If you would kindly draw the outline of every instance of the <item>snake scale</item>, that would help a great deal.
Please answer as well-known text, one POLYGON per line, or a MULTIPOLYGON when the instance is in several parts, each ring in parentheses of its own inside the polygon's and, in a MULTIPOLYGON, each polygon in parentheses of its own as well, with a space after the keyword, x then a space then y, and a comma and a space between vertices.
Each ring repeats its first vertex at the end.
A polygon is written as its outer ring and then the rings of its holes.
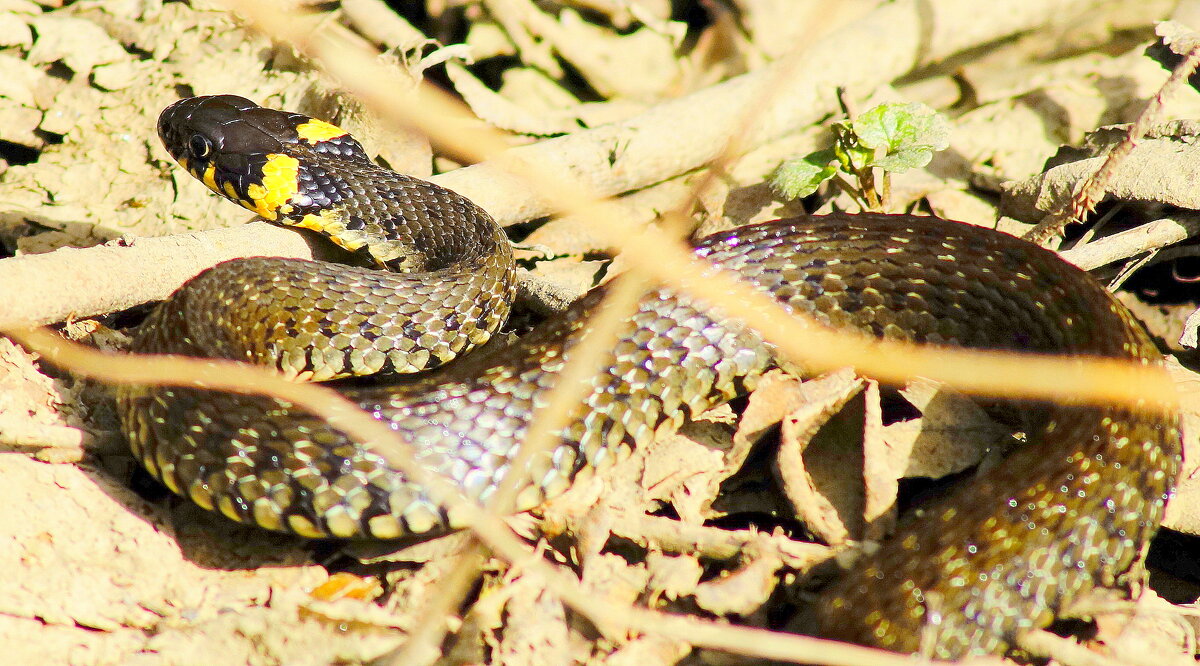
MULTIPOLYGON (((211 189, 279 224, 314 229, 383 270, 265 257, 227 261, 195 277, 157 308, 135 334, 134 350, 236 359, 275 366, 291 376, 319 380, 362 374, 428 371, 407 383, 343 387, 346 395, 415 444, 420 463, 454 481, 469 498, 485 502, 505 473, 529 421, 603 295, 598 290, 508 348, 487 348, 449 365, 441 363, 485 342, 506 318, 515 283, 511 250, 501 230, 485 212, 458 194, 377 166, 345 131, 317 119, 258 107, 243 98, 226 95, 183 99, 163 111, 158 130, 170 154, 211 189)), ((1178 422, 1149 408, 1039 405, 1044 417, 1005 464, 927 507, 825 594, 818 608, 824 635, 937 657, 1006 652, 1021 629, 1046 626, 1068 604, 1096 587, 1128 589, 1140 551, 1158 527, 1181 458, 1178 422)), ((1097 283, 1050 252, 1007 235, 954 222, 907 215, 838 214, 754 225, 704 238, 695 255, 741 275, 791 308, 831 325, 914 342, 1160 362, 1158 351, 1131 315, 1097 283)), ((389 539, 453 529, 457 520, 372 452, 309 414, 270 398, 180 388, 140 387, 121 391, 117 403, 135 455, 173 491, 234 520, 306 536, 389 539)), ((529 464, 519 508, 529 509, 648 440, 657 428, 743 393, 772 365, 771 347, 752 331, 664 288, 644 298, 556 448, 529 464)))

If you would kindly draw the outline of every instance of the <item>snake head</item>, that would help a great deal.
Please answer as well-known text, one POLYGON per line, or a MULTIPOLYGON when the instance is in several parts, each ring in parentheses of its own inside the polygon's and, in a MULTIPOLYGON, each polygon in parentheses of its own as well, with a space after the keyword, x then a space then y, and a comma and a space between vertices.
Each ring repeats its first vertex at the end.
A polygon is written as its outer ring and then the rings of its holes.
POLYGON ((218 194, 272 221, 290 216, 310 203, 302 190, 300 170, 306 154, 314 153, 356 162, 370 161, 361 146, 343 130, 329 123, 300 114, 264 108, 245 98, 233 95, 188 97, 172 104, 161 113, 158 123, 159 136, 168 152, 192 175, 218 194))

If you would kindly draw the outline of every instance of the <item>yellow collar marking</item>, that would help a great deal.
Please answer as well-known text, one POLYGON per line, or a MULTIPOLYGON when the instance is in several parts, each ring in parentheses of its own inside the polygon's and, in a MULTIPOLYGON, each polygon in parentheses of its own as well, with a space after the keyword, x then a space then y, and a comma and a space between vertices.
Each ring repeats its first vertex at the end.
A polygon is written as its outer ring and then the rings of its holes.
POLYGON ((332 124, 316 119, 312 119, 296 127, 296 131, 300 139, 312 144, 314 144, 347 135, 346 131, 332 124))
POLYGON ((298 191, 298 159, 282 154, 269 154, 263 169, 262 184, 250 184, 246 193, 251 202, 241 202, 245 207, 255 212, 262 217, 269 220, 276 220, 280 212, 287 213, 290 207, 284 208, 298 191))

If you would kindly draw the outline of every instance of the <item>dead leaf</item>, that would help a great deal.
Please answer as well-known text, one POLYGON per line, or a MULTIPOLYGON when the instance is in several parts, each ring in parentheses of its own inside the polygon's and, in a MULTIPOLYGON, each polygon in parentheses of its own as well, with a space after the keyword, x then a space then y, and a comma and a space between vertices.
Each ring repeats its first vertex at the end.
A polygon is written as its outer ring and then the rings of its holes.
POLYGON ((581 582, 585 591, 592 595, 617 605, 629 605, 635 603, 649 583, 650 576, 644 564, 631 565, 625 558, 613 553, 600 553, 589 560, 588 565, 584 570, 581 582))
MULTIPOLYGON (((1118 200, 1141 202, 1155 202, 1186 209, 1200 209, 1200 198, 1194 176, 1200 169, 1200 125, 1192 121, 1172 121, 1155 127, 1135 147, 1107 185, 1106 194, 1118 200)), ((1123 128, 1105 128, 1092 133, 1091 157, 1081 157, 1005 187, 1000 213, 1033 223, 1047 212, 1063 204, 1081 182, 1092 175, 1104 161, 1106 153, 1124 133, 1123 128)))
POLYGON ((44 64, 60 61, 78 75, 87 77, 97 65, 109 64, 128 60, 132 57, 120 44, 109 36, 100 25, 89 20, 63 15, 43 15, 33 20, 31 25, 37 37, 28 56, 29 61, 36 64, 44 64))
POLYGON ((672 601, 684 596, 693 595, 703 573, 703 568, 696 557, 690 555, 670 556, 656 550, 650 550, 646 557, 646 566, 649 573, 649 587, 652 597, 648 605, 654 607, 660 597, 672 601))
POLYGON ((799 388, 806 402, 790 412, 783 421, 777 468, 783 490, 798 516, 814 534, 827 544, 835 545, 861 534, 863 525, 862 451, 864 407, 860 396, 865 381, 848 370, 841 370, 804 383, 799 388), (853 400, 857 402, 854 409, 842 411, 853 400))
POLYGON ((509 584, 509 597, 504 610, 507 619, 492 658, 495 663, 515 665, 568 664, 573 662, 565 611, 562 602, 529 577, 523 577, 509 584))
POLYGON ((1200 376, 1196 372, 1184 367, 1172 357, 1167 363, 1168 372, 1172 375, 1179 393, 1183 435, 1184 461, 1175 495, 1167 506, 1163 526, 1191 535, 1200 535, 1200 376))
POLYGON ((669 500, 685 523, 700 524, 709 516, 708 509, 716 498, 720 483, 727 477, 725 453, 731 448, 731 434, 726 426, 694 420, 682 427, 679 432, 657 438, 650 449, 641 483, 648 500, 669 500))
POLYGON ((994 422, 974 400, 936 383, 918 379, 910 382, 899 393, 921 412, 921 418, 897 422, 884 427, 884 439, 893 461, 902 466, 898 477, 919 477, 938 478, 961 471, 979 462, 986 451, 1005 440, 1010 433, 1007 429, 994 422))
POLYGON ((769 555, 755 557, 735 571, 716 580, 699 585, 695 592, 696 603, 702 608, 719 616, 730 615, 749 615, 755 612, 768 600, 778 584, 779 580, 777 573, 782 566, 782 561, 777 557, 769 555))
POLYGON ((373 600, 382 594, 383 590, 379 580, 374 577, 364 577, 355 575, 348 572, 338 572, 331 575, 326 581, 310 591, 311 596, 318 601, 332 602, 347 598, 362 601, 373 600))
MULTIPOLYGON (((741 451, 759 440, 765 433, 779 425, 783 418, 804 404, 806 395, 801 388, 802 381, 793 376, 778 370, 773 370, 764 375, 759 381, 755 391, 751 395, 741 419, 734 437, 735 450, 741 451)), ((741 459, 735 462, 740 465, 741 459)))
POLYGON ((1195 662, 1193 656, 1195 637, 1186 617, 1180 608, 1165 601, 1149 590, 1135 602, 1127 602, 1111 612, 1098 614, 1095 619, 1098 628, 1097 637, 1103 644, 1108 655, 1122 664, 1143 662, 1147 654, 1156 655, 1155 663, 1182 666, 1195 662))
POLYGON ((863 434, 863 507, 864 531, 861 536, 865 539, 878 539, 889 533, 894 524, 896 499, 898 490, 899 468, 883 436, 884 429, 879 383, 873 380, 867 380, 863 402, 864 409, 862 430, 863 434))
POLYGON ((686 25, 680 22, 664 22, 654 21, 627 34, 618 34, 602 26, 591 24, 573 9, 563 8, 556 17, 540 11, 531 3, 492 3, 489 7, 506 30, 527 63, 532 64, 558 78, 561 74, 557 64, 546 50, 550 47, 576 68, 590 86, 607 99, 617 98, 650 99, 662 96, 679 77, 680 71, 676 51, 685 33, 686 25), (630 71, 637 71, 639 76, 629 76, 630 71))
POLYGON ((509 70, 529 72, 525 76, 506 74, 504 87, 497 93, 488 88, 459 63, 447 63, 447 73, 458 92, 479 118, 501 129, 532 136, 548 136, 559 135, 626 119, 644 110, 644 105, 622 100, 606 102, 582 103, 536 70, 509 70), (535 89, 539 94, 531 94, 530 88, 535 89))

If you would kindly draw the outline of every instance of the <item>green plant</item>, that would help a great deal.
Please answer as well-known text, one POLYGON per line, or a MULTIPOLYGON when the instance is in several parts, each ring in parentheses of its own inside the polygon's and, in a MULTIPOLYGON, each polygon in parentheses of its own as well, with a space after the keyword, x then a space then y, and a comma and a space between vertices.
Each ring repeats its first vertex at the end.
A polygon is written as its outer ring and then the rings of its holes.
POLYGON ((834 184, 847 193, 865 210, 882 211, 886 209, 890 195, 890 175, 925 166, 931 161, 933 152, 945 149, 948 145, 949 125, 945 118, 926 105, 919 103, 887 103, 872 108, 853 120, 840 121, 831 125, 835 136, 833 146, 781 164, 770 177, 771 187, 787 200, 801 198, 813 193, 825 181, 833 179, 834 184), (875 189, 875 168, 882 171, 882 195, 875 189), (853 177, 857 182, 857 188, 846 177, 853 177))

